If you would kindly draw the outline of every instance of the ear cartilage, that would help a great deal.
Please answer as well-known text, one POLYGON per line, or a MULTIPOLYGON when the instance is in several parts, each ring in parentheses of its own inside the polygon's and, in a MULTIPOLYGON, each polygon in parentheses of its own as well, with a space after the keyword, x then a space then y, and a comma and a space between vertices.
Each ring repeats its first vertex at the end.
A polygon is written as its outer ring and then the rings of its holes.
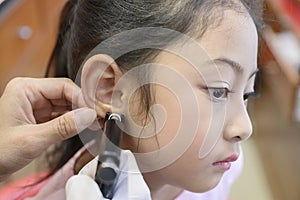
POLYGON ((114 113, 107 113, 105 118, 106 120, 104 126, 104 132, 101 139, 100 152, 98 159, 98 166, 96 175, 95 180, 99 186, 100 189, 104 197, 108 199, 112 199, 114 194, 113 194, 116 182, 117 182, 119 171, 120 157, 121 149, 119 148, 122 136, 122 131, 117 124, 117 121, 122 123, 122 119, 121 115, 114 113))

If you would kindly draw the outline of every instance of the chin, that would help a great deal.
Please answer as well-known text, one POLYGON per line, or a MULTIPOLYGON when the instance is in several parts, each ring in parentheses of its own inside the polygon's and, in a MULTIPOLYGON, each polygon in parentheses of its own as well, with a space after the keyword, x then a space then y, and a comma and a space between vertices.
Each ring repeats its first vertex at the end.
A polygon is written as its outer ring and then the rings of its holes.
POLYGON ((188 187, 185 187, 185 190, 187 190, 191 192, 198 193, 203 193, 208 191, 211 190, 217 186, 220 181, 222 176, 221 177, 211 178, 211 179, 206 181, 202 181, 201 184, 197 183, 196 182, 188 185, 188 187))

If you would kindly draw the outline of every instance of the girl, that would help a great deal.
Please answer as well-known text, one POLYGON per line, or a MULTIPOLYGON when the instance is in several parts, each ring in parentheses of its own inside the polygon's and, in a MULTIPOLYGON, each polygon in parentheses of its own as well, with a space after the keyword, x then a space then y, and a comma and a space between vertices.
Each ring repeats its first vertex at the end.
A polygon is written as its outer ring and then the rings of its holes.
MULTIPOLYGON (((75 80, 80 79, 84 99, 88 106, 96 110, 100 125, 103 129, 105 113, 110 112, 124 114, 124 120, 121 125, 124 132, 121 147, 134 153, 140 171, 153 199, 227 199, 230 186, 241 168, 240 142, 251 136, 252 126, 246 109, 248 97, 254 94, 254 82, 257 66, 258 34, 262 27, 261 4, 258 0, 132 0, 72 0, 67 2, 63 12, 58 43, 53 54, 57 63, 59 76, 67 76, 75 80)), ((81 148, 83 144, 79 135, 62 144, 60 160, 51 173, 57 173, 36 197, 48 196, 63 199, 65 183, 72 175, 77 173, 93 158, 90 153, 81 148)))

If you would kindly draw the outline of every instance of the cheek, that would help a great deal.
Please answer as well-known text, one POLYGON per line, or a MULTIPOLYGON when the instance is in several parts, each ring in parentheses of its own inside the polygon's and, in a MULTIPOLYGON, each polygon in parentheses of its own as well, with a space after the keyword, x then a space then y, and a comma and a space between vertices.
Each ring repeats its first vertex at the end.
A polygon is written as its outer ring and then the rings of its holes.
MULTIPOLYGON (((161 86, 157 86, 155 91, 157 95, 155 98, 156 104, 163 110, 164 114, 160 115, 154 112, 153 115, 157 124, 160 124, 160 126, 156 126, 156 132, 155 136, 147 138, 140 139, 139 151, 144 152, 149 152, 158 150, 168 145, 175 140, 178 140, 177 145, 172 148, 179 148, 181 141, 190 140, 184 143, 190 145, 181 148, 185 150, 189 148, 197 149, 198 152, 193 154, 197 155, 206 135, 209 131, 210 125, 214 124, 212 118, 212 103, 204 94, 197 91, 195 93, 199 111, 199 119, 194 121, 194 116, 184 118, 182 115, 182 104, 190 105, 188 102, 179 102, 180 99, 173 93, 166 88, 161 86), (198 128, 184 129, 183 132, 182 126, 188 127, 189 125, 195 123, 197 124, 190 127, 196 127, 198 128)), ((171 147, 169 151, 173 151, 171 147)), ((197 152, 194 149, 193 152, 197 152)), ((188 108, 191 109, 196 109, 194 108, 188 108)))
MULTIPOLYGON (((211 102, 204 94, 196 93, 196 97, 200 114, 200 118, 197 122, 197 128, 186 129, 182 132, 181 126, 188 125, 194 119, 188 118, 183 118, 182 113, 182 103, 189 103, 187 102, 179 102, 179 100, 172 92, 165 88, 161 87, 157 87, 156 90, 157 95, 155 100, 164 110, 166 118, 162 119, 155 115, 156 120, 160 120, 165 122, 162 129, 158 130, 156 135, 150 138, 140 139, 139 148, 139 153, 145 153, 157 151, 157 152, 164 151, 161 155, 174 157, 174 162, 171 162, 179 167, 185 163, 198 163, 195 168, 199 168, 199 164, 201 165, 199 158, 199 154, 200 148, 209 129, 209 127, 212 123, 211 116, 211 102), (177 158, 180 158, 177 163, 177 158)), ((163 161, 166 158, 162 158, 163 161)))
POLYGON ((160 86, 156 86, 155 91, 156 94, 155 99, 155 109, 151 109, 151 116, 154 116, 151 120, 155 121, 154 126, 156 126, 151 128, 155 131, 155 135, 151 137, 142 139, 140 141, 140 146, 139 151, 146 152, 150 152, 158 150, 161 148, 163 148, 171 142, 176 136, 180 127, 182 118, 181 113, 181 107, 179 102, 175 95, 171 91, 164 87, 160 86))
MULTIPOLYGON (((185 169, 192 172, 191 177, 197 173, 199 177, 206 173, 205 170, 208 165, 207 159, 201 160, 199 158, 199 151, 211 123, 211 102, 204 94, 196 93, 196 107, 186 109, 196 109, 200 112, 199 119, 196 120, 194 115, 187 116, 186 118, 182 116, 183 111, 182 104, 190 105, 189 101, 180 102, 178 97, 168 89, 160 86, 155 89, 157 95, 155 99, 156 104, 163 108, 164 116, 154 112, 153 115, 158 125, 161 124, 157 121, 163 121, 163 127, 157 126, 156 135, 151 137, 139 139, 138 146, 138 152, 140 155, 136 157, 140 168, 143 169, 147 168, 146 170, 150 169, 157 170, 163 168, 178 169, 176 170, 185 169), (148 156, 147 152, 153 154, 153 156, 148 156), (193 163, 193 165, 186 165, 186 163, 193 163), (188 127, 183 130, 182 126, 188 127), (192 126, 194 122, 197 126, 192 126)), ((140 137, 144 137, 142 133, 140 137)))
POLYGON ((198 91, 197 95, 198 107, 199 105, 200 118, 198 122, 198 125, 197 134, 192 146, 193 148, 197 148, 199 154, 199 151, 205 139, 209 133, 210 127, 213 123, 213 117, 214 117, 212 112, 213 110, 213 105, 211 100, 205 94, 200 91, 198 91))

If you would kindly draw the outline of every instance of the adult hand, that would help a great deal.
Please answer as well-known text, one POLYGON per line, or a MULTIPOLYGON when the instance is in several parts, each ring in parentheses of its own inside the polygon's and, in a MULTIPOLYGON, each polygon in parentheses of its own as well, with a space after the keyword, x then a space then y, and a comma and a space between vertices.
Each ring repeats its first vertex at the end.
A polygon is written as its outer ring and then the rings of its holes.
POLYGON ((14 172, 22 168, 38 156, 48 147, 52 144, 70 138, 89 126, 96 120, 96 112, 88 108, 82 108, 71 111, 73 105, 80 107, 86 107, 82 97, 80 88, 74 84, 71 80, 62 78, 46 78, 42 79, 24 78, 16 78, 8 83, 4 92, 0 99, 0 181, 14 172))

